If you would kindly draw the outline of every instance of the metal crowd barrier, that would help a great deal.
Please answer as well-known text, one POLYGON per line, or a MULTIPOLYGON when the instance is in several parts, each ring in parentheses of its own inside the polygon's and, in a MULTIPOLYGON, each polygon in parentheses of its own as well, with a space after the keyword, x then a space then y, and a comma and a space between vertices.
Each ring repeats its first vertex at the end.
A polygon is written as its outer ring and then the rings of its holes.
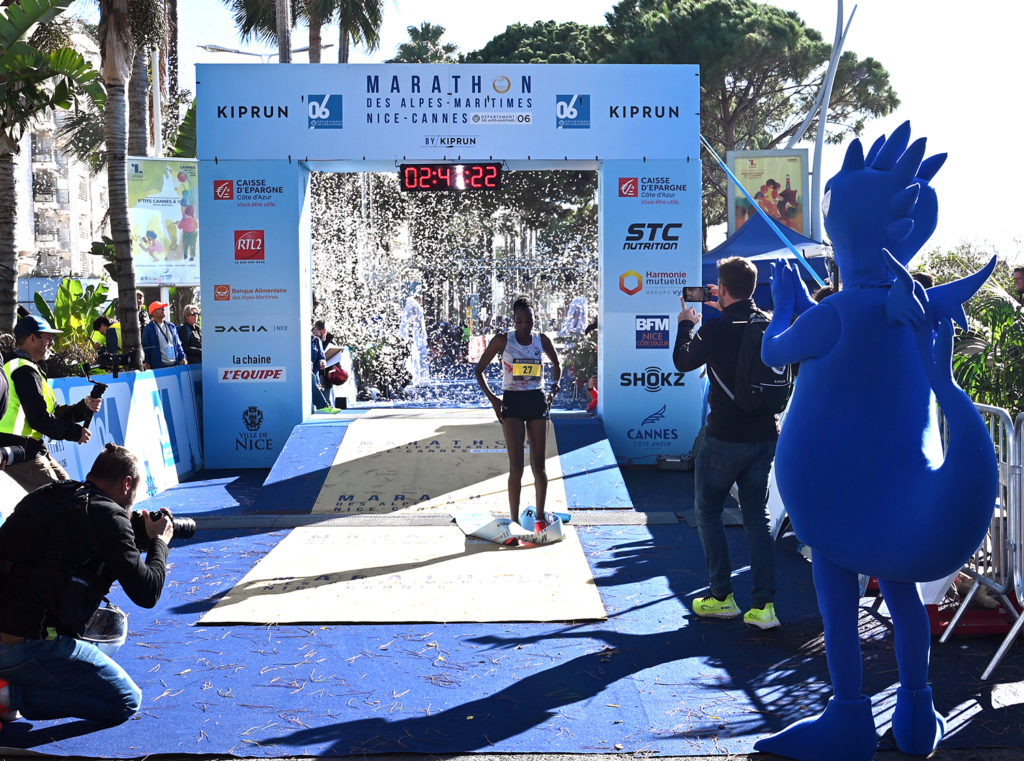
POLYGON ((1009 594, 1014 592, 1018 600, 1024 600, 1024 554, 1021 542, 1024 537, 1024 498, 1021 481, 1021 467, 1024 460, 1024 412, 1013 422, 1006 410, 983 404, 975 404, 987 424, 997 456, 999 473, 999 492, 988 534, 962 571, 973 579, 974 583, 940 638, 940 642, 946 642, 967 611, 978 592, 984 587, 990 591, 1016 620, 982 675, 982 679, 988 679, 1024 627, 1024 619, 1010 599, 1009 594))

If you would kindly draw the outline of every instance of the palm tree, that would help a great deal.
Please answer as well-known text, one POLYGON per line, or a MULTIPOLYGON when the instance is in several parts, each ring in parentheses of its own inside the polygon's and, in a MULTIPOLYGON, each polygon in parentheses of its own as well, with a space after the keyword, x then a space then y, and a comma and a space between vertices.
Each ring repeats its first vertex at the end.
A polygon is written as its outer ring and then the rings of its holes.
POLYGON ((406 28, 410 38, 410 42, 400 44, 395 58, 391 59, 387 63, 448 63, 455 62, 458 46, 452 43, 441 43, 441 38, 445 32, 445 27, 424 21, 418 27, 410 26, 406 28))
POLYGON ((14 232, 17 212, 14 161, 22 137, 33 121, 49 108, 70 108, 81 94, 98 103, 103 103, 104 93, 97 73, 80 53, 66 47, 46 52, 32 44, 34 32, 43 24, 51 22, 69 6, 72 0, 20 0, 11 4, 0 13, 0 329, 7 331, 14 327, 17 271, 14 232))
POLYGON ((349 59, 350 40, 358 44, 363 44, 370 53, 379 47, 383 12, 383 0, 336 0, 336 13, 339 26, 339 63, 348 63, 349 59))

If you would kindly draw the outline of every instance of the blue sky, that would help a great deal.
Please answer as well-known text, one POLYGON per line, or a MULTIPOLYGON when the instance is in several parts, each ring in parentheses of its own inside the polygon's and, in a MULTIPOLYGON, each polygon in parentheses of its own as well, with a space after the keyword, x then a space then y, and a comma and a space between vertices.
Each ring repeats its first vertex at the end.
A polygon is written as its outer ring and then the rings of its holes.
MULTIPOLYGON (((1016 0, 986 0, 966 4, 957 0, 860 0, 844 49, 876 58, 886 67, 902 103, 894 115, 868 124, 864 137, 867 143, 910 118, 916 135, 929 137, 929 153, 947 151, 950 158, 933 183, 940 200, 940 221, 931 243, 949 247, 966 240, 986 245, 1012 261, 1024 261, 1024 232, 1019 232, 1020 213, 1012 200, 1015 190, 1000 188, 1005 176, 1015 177, 1012 141, 1016 124, 1016 61, 1024 19, 1024 4, 1016 0)), ((380 62, 394 55, 398 44, 408 40, 406 28, 426 20, 446 28, 445 38, 466 52, 480 47, 509 24, 544 19, 599 24, 615 2, 609 0, 520 0, 514 3, 486 3, 479 0, 386 0, 381 49, 372 54, 354 48, 350 61, 354 63, 380 62)), ((259 59, 203 52, 195 46, 210 43, 256 51, 271 51, 273 47, 241 43, 221 0, 179 0, 182 87, 193 86, 192 65, 197 62, 252 62, 259 59)), ((828 0, 774 0, 775 5, 798 12, 807 24, 831 41, 836 23, 836 3, 828 0)), ((827 149, 824 156, 823 177, 828 178, 841 165, 842 149, 827 149)), ((306 44, 305 30, 295 30, 293 48, 306 44)), ((323 40, 336 43, 337 29, 327 28, 323 40)), ((325 52, 324 60, 336 60, 336 47, 325 52)), ((843 9, 848 17, 855 3, 845 0, 843 9)))

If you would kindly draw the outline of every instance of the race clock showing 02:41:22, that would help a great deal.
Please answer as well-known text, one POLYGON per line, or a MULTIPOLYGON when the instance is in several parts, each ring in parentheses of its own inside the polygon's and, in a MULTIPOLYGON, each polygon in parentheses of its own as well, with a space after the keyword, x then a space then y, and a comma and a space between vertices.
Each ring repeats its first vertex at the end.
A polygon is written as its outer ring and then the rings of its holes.
POLYGON ((410 192, 437 191, 498 190, 501 186, 501 162, 485 162, 483 163, 445 163, 401 164, 399 168, 399 175, 401 190, 410 192))

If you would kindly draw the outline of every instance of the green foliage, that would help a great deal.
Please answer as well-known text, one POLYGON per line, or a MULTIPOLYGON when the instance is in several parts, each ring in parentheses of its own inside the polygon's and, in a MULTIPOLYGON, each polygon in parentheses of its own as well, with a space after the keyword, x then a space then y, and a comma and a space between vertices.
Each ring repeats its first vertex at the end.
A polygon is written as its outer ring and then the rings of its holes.
MULTIPOLYGON (((955 339, 953 365, 955 379, 973 401, 1006 409, 1014 419, 1021 410, 1024 397, 1024 313, 1012 286, 1012 269, 1005 260, 1000 260, 988 282, 965 306, 970 330, 958 333, 955 339)), ((993 254, 970 244, 962 244, 951 251, 930 253, 919 267, 931 273, 937 285, 964 277, 982 268, 993 254)))
POLYGON ((101 236, 101 241, 93 241, 90 250, 90 255, 102 257, 107 263, 103 265, 105 270, 110 276, 113 282, 117 282, 118 278, 118 271, 116 250, 112 239, 107 236, 101 236))
POLYGON ((192 101, 176 131, 168 150, 174 157, 183 158, 193 158, 197 157, 196 137, 197 133, 196 108, 196 100, 192 101))
POLYGON ((103 306, 107 301, 108 288, 105 282, 83 288, 81 281, 64 277, 58 289, 54 305, 52 309, 38 292, 34 295, 34 302, 39 314, 56 329, 64 332, 55 339, 53 356, 47 361, 47 371, 53 378, 81 374, 80 366, 84 362, 92 362, 95 358, 95 351, 91 340, 93 320, 109 311, 103 306))
POLYGON ((538 21, 531 25, 513 24, 486 44, 481 50, 467 54, 463 59, 467 63, 596 63, 608 50, 608 37, 605 29, 569 22, 559 24, 553 21, 542 22, 538 21))
POLYGON ((400 44, 395 58, 388 60, 387 63, 451 63, 456 61, 457 44, 449 43, 442 43, 441 38, 445 32, 445 27, 424 21, 419 27, 411 26, 407 27, 407 31, 410 37, 410 42, 400 44))

